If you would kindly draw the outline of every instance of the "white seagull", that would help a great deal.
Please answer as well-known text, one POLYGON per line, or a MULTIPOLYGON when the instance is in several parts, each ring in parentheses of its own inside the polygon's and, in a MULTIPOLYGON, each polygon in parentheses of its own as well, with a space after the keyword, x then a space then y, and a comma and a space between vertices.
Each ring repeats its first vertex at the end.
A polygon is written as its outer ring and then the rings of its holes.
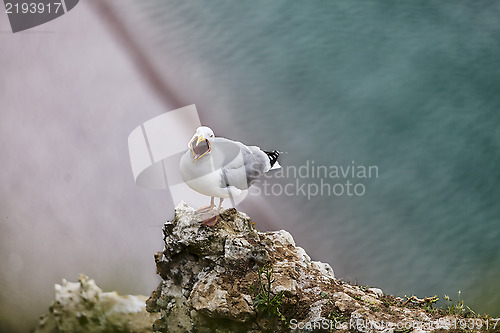
MULTIPOLYGON (((214 207, 214 197, 220 198, 217 214, 219 213, 224 199, 240 195, 245 190, 249 188, 262 174, 274 169, 280 169, 278 161, 279 151, 264 151, 256 146, 247 146, 239 142, 220 137, 215 137, 214 132, 208 127, 202 126, 197 128, 196 132, 188 144, 188 149, 180 160, 180 172, 185 183, 194 190, 200 193, 211 197, 210 205, 197 210, 197 212, 204 213, 212 211, 214 207)), ((218 214, 207 220, 203 220, 203 224, 213 226, 217 221, 218 214)))

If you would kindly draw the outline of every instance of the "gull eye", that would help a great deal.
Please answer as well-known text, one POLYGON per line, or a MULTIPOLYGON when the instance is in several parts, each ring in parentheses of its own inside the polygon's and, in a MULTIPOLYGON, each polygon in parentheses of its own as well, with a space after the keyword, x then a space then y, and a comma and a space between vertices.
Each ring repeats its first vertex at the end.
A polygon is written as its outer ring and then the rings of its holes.
POLYGON ((210 137, 214 137, 213 133, 212 135, 211 133, 210 137))

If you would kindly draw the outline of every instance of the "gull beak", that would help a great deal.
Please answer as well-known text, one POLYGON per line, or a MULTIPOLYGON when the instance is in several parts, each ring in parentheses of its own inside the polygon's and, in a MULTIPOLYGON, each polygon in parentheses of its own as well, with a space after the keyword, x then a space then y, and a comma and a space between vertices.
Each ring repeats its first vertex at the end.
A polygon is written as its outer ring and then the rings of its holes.
POLYGON ((193 157, 193 162, 195 162, 205 155, 209 152, 211 151, 211 146, 209 141, 205 139, 201 134, 200 136, 196 137, 194 137, 190 143, 189 147, 192 153, 193 157))

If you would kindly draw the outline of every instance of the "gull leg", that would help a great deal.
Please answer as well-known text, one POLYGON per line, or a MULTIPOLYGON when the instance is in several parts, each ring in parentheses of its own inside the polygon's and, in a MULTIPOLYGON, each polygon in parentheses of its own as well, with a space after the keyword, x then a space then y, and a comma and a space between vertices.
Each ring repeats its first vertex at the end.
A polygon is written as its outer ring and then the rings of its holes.
POLYGON ((225 199, 221 198, 220 199, 219 205, 215 215, 209 218, 202 221, 202 224, 207 226, 214 227, 218 220, 223 200, 225 199))
POLYGON ((217 211, 218 215, 220 213, 221 207, 224 200, 224 198, 220 198, 219 205, 217 211))
POLYGON ((210 204, 209 206, 202 207, 195 211, 198 213, 205 213, 211 211, 215 206, 214 202, 214 198, 212 195, 211 199, 210 204))

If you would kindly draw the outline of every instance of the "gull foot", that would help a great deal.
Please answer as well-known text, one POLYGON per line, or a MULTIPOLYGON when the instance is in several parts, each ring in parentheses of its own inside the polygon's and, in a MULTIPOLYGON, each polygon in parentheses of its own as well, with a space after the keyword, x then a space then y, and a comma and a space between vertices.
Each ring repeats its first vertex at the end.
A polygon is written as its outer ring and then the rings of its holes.
POLYGON ((211 205, 203 207, 202 207, 196 210, 196 213, 198 213, 202 214, 207 213, 213 210, 214 209, 215 205, 211 205))
POLYGON ((202 220, 202 225, 208 226, 210 227, 214 227, 218 220, 218 214, 215 215, 210 217, 206 219, 202 220))

